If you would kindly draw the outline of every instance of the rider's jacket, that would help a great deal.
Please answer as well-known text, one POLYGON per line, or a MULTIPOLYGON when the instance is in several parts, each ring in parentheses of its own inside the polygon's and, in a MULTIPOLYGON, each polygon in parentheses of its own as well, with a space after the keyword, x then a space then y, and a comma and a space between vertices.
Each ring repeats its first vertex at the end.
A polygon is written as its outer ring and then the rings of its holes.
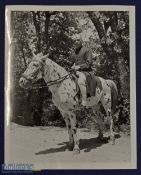
POLYGON ((73 64, 74 62, 76 66, 80 66, 80 69, 78 70, 83 71, 91 71, 92 63, 92 51, 91 49, 84 46, 80 47, 76 52, 75 50, 75 54, 72 56, 73 62, 73 64))

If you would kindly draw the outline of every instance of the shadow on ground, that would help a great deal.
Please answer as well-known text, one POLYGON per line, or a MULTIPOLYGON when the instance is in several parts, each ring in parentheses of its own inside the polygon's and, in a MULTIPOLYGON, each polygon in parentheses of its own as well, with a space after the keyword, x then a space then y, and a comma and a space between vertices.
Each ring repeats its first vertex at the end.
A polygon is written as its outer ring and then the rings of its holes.
MULTIPOLYGON (((80 150, 84 150, 84 152, 89 152, 93 149, 97 149, 96 148, 108 143, 109 137, 104 137, 102 141, 96 138, 84 139, 80 139, 80 150)), ((40 151, 34 154, 36 155, 47 154, 59 152, 63 152, 67 150, 68 150, 68 142, 64 142, 57 144, 60 145, 64 145, 58 148, 52 148, 40 151)), ((116 139, 120 138, 120 136, 121 135, 117 134, 115 136, 116 139)))

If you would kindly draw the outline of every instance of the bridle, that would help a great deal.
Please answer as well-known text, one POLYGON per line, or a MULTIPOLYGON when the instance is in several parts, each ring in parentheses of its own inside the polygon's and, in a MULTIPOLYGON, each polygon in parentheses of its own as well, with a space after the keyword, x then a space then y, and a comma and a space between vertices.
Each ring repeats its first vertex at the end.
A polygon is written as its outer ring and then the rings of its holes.
POLYGON ((59 83, 69 78, 69 76, 73 73, 68 73, 68 74, 62 77, 52 81, 50 81, 46 83, 48 85, 46 86, 51 86, 59 83))
MULTIPOLYGON (((46 82, 46 85, 37 87, 33 87, 30 89, 38 89, 43 88, 49 86, 47 87, 58 84, 67 79, 70 78, 70 74, 71 75, 75 72, 71 70, 67 75, 65 75, 62 77, 52 81, 46 82)), ((27 78, 23 73, 21 77, 25 78, 27 81, 32 81, 32 79, 31 78, 27 78)))

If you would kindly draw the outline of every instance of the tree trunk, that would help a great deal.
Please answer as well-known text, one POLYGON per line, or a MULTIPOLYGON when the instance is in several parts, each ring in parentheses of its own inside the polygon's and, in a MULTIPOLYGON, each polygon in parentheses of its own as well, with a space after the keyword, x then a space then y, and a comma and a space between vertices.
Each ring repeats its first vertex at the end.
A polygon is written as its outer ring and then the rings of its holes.
POLYGON ((89 11, 87 12, 95 27, 98 33, 100 39, 101 45, 103 48, 103 49, 107 56, 110 56, 110 54, 108 50, 107 43, 106 45, 107 36, 106 38, 106 33, 101 23, 96 15, 96 13, 91 11, 89 11))
POLYGON ((21 41, 19 41, 20 48, 22 55, 22 56, 24 63, 26 69, 27 66, 26 59, 25 58, 24 49, 23 42, 21 41))
POLYGON ((118 50, 122 50, 119 52, 118 52, 113 48, 114 53, 115 51, 116 57, 114 57, 118 60, 118 64, 116 64, 117 69, 119 74, 120 87, 120 91, 125 97, 129 99, 129 94, 130 90, 129 85, 130 87, 130 76, 128 75, 127 66, 125 63, 125 58, 123 53, 124 53, 123 43, 124 43, 122 38, 121 36, 121 32, 118 28, 118 23, 117 12, 111 12, 110 11, 109 16, 111 23, 110 22, 111 29, 113 34, 117 36, 117 39, 114 41, 116 41, 114 46, 113 47, 116 45, 118 46, 118 50))
POLYGON ((32 12, 33 16, 33 21, 35 28, 37 36, 37 48, 36 46, 37 53, 41 52, 41 37, 40 24, 40 12, 35 13, 37 12, 32 12))
POLYGON ((50 13, 49 12, 45 12, 45 18, 46 16, 45 23, 45 42, 46 48, 44 52, 46 54, 47 54, 49 45, 49 32, 48 34, 49 30, 48 32, 49 27, 50 17, 50 13))
MULTIPOLYGON (((117 12, 112 12, 108 13, 109 15, 110 20, 109 25, 111 27, 112 33, 113 33, 117 36, 117 40, 116 38, 115 41, 112 45, 108 45, 107 40, 106 32, 102 24, 97 16, 95 12, 88 11, 90 12, 87 12, 97 31, 101 42, 101 47, 102 45, 103 50, 106 54, 107 55, 106 59, 110 59, 113 64, 115 65, 117 73, 117 77, 119 93, 121 93, 125 95, 127 98, 127 93, 125 93, 125 83, 123 82, 128 82, 129 80, 126 70, 125 62, 124 60, 124 56, 122 52, 122 39, 120 33, 117 29, 118 23, 117 12), (119 49, 116 50, 115 48, 117 45, 119 49)), ((126 87, 129 88, 129 84, 127 84, 126 87)))

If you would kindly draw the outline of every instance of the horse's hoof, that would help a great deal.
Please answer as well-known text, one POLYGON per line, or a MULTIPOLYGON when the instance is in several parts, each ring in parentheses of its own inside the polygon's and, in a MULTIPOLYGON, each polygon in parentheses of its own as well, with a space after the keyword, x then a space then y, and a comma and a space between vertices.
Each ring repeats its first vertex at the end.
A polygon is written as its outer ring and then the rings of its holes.
POLYGON ((111 145, 115 145, 115 137, 113 136, 111 137, 110 138, 109 142, 111 145))
POLYGON ((76 155, 80 154, 80 149, 78 148, 76 148, 73 150, 73 154, 76 155))
POLYGON ((115 145, 115 141, 111 141, 110 139, 109 143, 112 145, 115 145))
POLYGON ((75 145, 74 149, 73 150, 73 154, 76 155, 80 153, 80 150, 78 145, 75 145))
POLYGON ((68 145, 68 149, 69 151, 73 151, 74 145, 68 145))

